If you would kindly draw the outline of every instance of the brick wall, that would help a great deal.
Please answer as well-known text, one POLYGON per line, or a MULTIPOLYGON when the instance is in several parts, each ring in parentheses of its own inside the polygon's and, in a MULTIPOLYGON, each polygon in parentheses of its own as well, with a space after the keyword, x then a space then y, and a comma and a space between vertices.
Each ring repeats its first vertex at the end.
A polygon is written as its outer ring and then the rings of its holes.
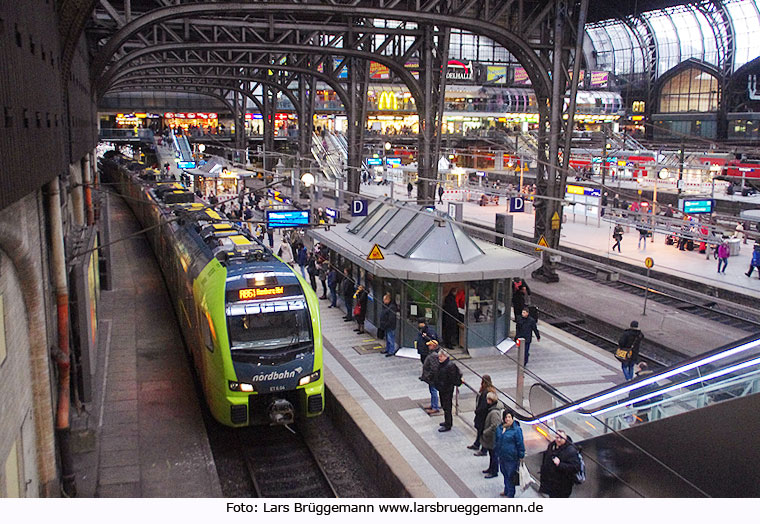
MULTIPOLYGON (((37 462, 36 428, 33 413, 33 397, 32 388, 35 382, 47 385, 43 390, 50 390, 49 383, 50 375, 39 377, 32 373, 27 309, 19 273, 8 253, 0 250, 0 293, 3 297, 4 313, 4 322, 7 356, 0 366, 0 466, 4 464, 15 443, 18 448, 21 468, 21 496, 38 496, 40 489, 37 462)), ((40 211, 41 201, 40 191, 23 198, 0 212, 0 224, 14 226, 16 236, 23 239, 24 246, 34 260, 33 275, 43 281, 43 289, 49 289, 43 261, 47 259, 47 251, 40 211)), ((49 319, 50 317, 50 300, 43 305, 49 319)), ((0 238, 0 246, 6 245, 4 238, 0 238)), ((45 445, 52 449, 52 439, 45 445)), ((5 478, 0 483, 5 490, 5 478)))

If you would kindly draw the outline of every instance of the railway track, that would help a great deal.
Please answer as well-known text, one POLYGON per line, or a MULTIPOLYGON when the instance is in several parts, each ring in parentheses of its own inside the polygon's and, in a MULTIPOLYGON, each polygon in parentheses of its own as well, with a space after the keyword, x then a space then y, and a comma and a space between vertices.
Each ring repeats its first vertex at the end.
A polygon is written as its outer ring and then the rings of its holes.
POLYGON ((243 458, 253 486, 255 496, 259 498, 338 498, 336 490, 312 449, 301 434, 291 432, 288 428, 281 426, 263 426, 256 429, 255 438, 250 442, 241 442, 239 450, 243 458))
MULTIPOLYGON (((565 318, 541 310, 541 315, 547 323, 613 354, 618 347, 617 341, 609 337, 600 334, 583 325, 584 321, 565 318)), ((671 366, 688 358, 687 355, 647 342, 646 337, 641 344, 639 358, 654 369, 671 366)))
POLYGON ((638 296, 643 297, 648 287, 648 299, 661 304, 716 322, 750 333, 757 333, 760 329, 760 321, 728 311, 720 309, 716 303, 709 301, 699 302, 656 289, 649 282, 645 285, 638 282, 633 282, 625 278, 615 281, 601 281, 596 278, 596 269, 588 267, 580 267, 576 265, 561 262, 560 267, 562 271, 638 296))

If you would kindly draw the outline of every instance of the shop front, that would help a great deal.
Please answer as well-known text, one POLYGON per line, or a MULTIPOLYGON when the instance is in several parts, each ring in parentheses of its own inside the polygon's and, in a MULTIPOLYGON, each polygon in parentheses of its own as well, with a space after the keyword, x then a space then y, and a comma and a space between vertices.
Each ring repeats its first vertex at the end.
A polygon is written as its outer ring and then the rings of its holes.
POLYGON ((186 133, 193 129, 201 130, 203 134, 215 134, 218 132, 219 122, 218 114, 211 112, 165 112, 163 122, 164 126, 173 129, 183 129, 186 133))

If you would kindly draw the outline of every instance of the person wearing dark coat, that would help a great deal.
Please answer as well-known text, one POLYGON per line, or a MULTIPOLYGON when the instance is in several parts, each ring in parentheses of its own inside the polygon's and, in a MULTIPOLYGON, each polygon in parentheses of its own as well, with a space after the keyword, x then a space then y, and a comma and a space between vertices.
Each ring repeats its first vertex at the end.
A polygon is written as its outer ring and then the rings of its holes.
MULTIPOLYGON (((418 334, 415 343, 416 348, 423 366, 423 376, 427 358, 430 354, 438 352, 439 341, 438 336, 434 329, 428 326, 425 318, 418 319, 418 334)), ((434 383, 434 377, 429 381, 421 378, 424 382, 428 383, 431 396, 431 404, 425 409, 429 414, 438 413, 440 409, 439 394, 434 383)))
POLYGON ((350 276, 349 269, 345 267, 343 279, 341 283, 341 293, 343 297, 347 311, 344 321, 353 321, 353 298, 355 291, 354 284, 350 276))
POLYGON ((318 259, 317 262, 318 277, 321 283, 323 292, 321 297, 318 298, 322 299, 327 299, 327 286, 326 282, 329 265, 327 261, 323 259, 318 259))
POLYGON ((444 195, 445 191, 444 187, 441 185, 440 184, 438 189, 439 203, 442 204, 443 204, 442 196, 444 195))
POLYGON ((443 346, 449 348, 455 348, 458 341, 458 323, 459 313, 456 301, 456 288, 452 288, 443 300, 443 314, 442 318, 443 336, 443 346))
POLYGON ((514 316, 515 320, 519 319, 522 311, 526 306, 529 299, 530 293, 529 289, 526 284, 521 282, 513 292, 512 299, 512 303, 514 316))
POLYGON ((578 450, 563 430, 558 430, 554 440, 548 446, 544 454, 540 474, 540 486, 539 491, 546 494, 552 498, 569 498, 573 488, 575 476, 580 470, 580 462, 578 450))
POLYGON ((627 349, 632 351, 632 355, 630 359, 622 363, 622 370, 626 380, 633 380, 634 368, 639 359, 639 355, 640 345, 644 338, 643 334, 638 328, 639 325, 637 321, 632 321, 629 328, 622 333, 618 341, 620 349, 627 349))
POLYGON ((422 363, 424 364, 426 358, 430 350, 429 346, 433 339, 436 343, 440 344, 439 338, 436 332, 432 327, 428 326, 427 322, 424 318, 420 318, 418 322, 418 332, 415 343, 416 349, 422 363))
POLYGON ((302 243, 298 248, 296 259, 297 263, 300 267, 301 272, 304 279, 306 278, 306 274, 305 269, 308 260, 307 251, 304 245, 302 243))
POLYGON ((310 284, 316 295, 317 290, 317 286, 316 279, 318 274, 318 270, 316 258, 315 254, 312 252, 310 252, 307 257, 306 266, 310 281, 310 284))
POLYGON ((363 285, 359 285, 353 298, 355 299, 354 318, 359 326, 354 330, 360 334, 364 334, 364 324, 366 317, 367 310, 368 294, 363 285))
POLYGON ((481 448, 481 439, 483 432, 485 420, 489 407, 487 400, 487 394, 490 390, 495 392, 490 375, 484 374, 481 379, 481 385, 478 393, 476 397, 476 407, 474 413, 474 426, 477 432, 475 441, 472 445, 468 446, 468 449, 476 450, 475 456, 484 456, 487 452, 485 447, 481 448))
POLYGON ((327 285, 330 292, 330 304, 327 308, 332 308, 337 307, 337 296, 338 274, 337 270, 331 267, 327 275, 327 285))
POLYGON ((541 337, 537 327, 537 323, 535 319, 529 315, 529 312, 527 308, 523 308, 521 316, 516 320, 516 332, 515 339, 523 338, 525 340, 524 363, 526 365, 528 364, 529 356, 529 351, 532 340, 533 333, 535 333, 538 341, 540 341, 541 337))
POLYGON ((423 363, 422 373, 419 379, 429 385, 429 390, 431 394, 431 404, 424 409, 429 415, 436 414, 440 411, 440 405, 438 391, 435 387, 435 382, 440 364, 438 356, 438 344, 436 340, 432 340, 429 345, 427 355, 423 363))
POLYGON ((440 396, 441 405, 444 411, 444 422, 440 424, 438 432, 445 432, 451 430, 453 423, 453 403, 454 389, 464 383, 461 379, 461 373, 457 366, 443 350, 438 353, 439 367, 435 379, 435 384, 440 396))
POLYGON ((383 298, 383 303, 377 328, 384 330, 386 344, 385 353, 386 357, 392 356, 396 353, 395 344, 396 317, 398 309, 394 301, 393 301, 391 293, 386 293, 383 298))

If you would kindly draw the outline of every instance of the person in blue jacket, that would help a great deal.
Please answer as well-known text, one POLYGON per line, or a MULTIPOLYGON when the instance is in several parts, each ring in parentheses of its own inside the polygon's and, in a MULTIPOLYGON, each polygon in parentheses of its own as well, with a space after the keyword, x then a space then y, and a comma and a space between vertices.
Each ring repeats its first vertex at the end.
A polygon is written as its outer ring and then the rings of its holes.
POLYGON ((306 275, 305 268, 307 264, 308 259, 306 247, 300 244, 297 254, 297 262, 300 267, 301 272, 304 279, 306 279, 306 275))
POLYGON ((753 252, 748 272, 744 274, 750 278, 755 268, 758 268, 758 273, 760 273, 760 244, 756 242, 754 246, 753 252))
POLYGON ((505 497, 514 498, 515 494, 515 486, 513 483, 513 476, 518 471, 519 462, 525 455, 525 450, 523 436, 521 428, 519 424, 514 417, 514 412, 508 408, 503 411, 503 423, 497 427, 496 431, 494 451, 498 459, 500 470, 504 478, 504 490, 500 495, 505 497))

